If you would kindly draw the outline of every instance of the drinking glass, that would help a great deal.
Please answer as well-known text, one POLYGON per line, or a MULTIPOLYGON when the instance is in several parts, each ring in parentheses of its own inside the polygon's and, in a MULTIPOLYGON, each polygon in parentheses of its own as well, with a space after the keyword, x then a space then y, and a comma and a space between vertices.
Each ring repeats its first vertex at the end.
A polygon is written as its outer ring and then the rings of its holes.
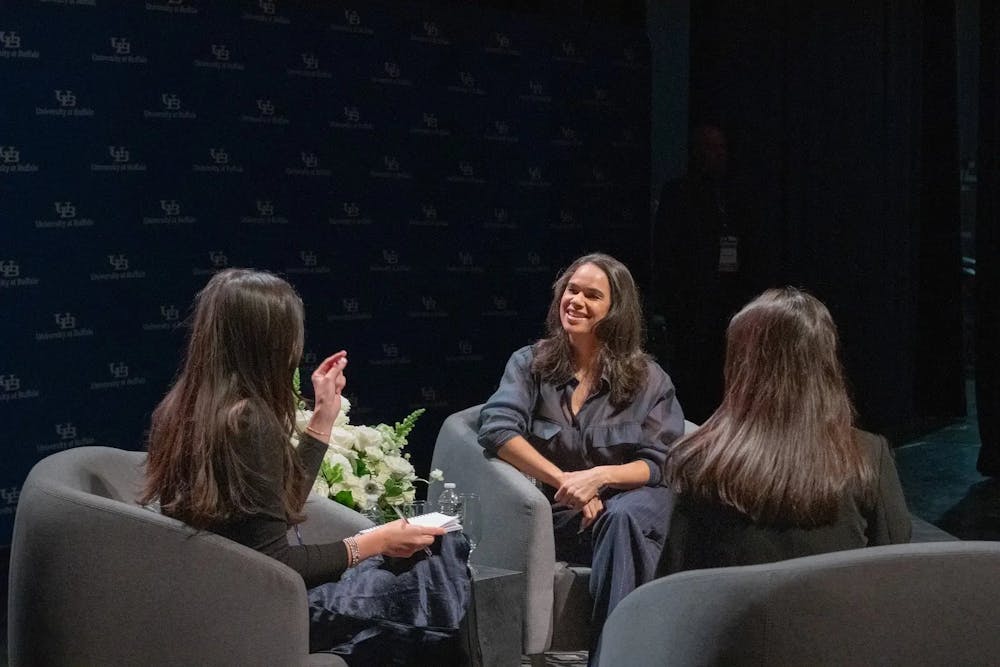
POLYGON ((416 517, 426 513, 426 501, 422 500, 416 500, 403 506, 403 510, 404 514, 408 519, 416 517))
POLYGON ((468 540, 470 545, 470 561, 472 553, 482 538, 483 524, 482 512, 479 495, 475 493, 462 493, 460 496, 460 521, 462 525, 463 532, 468 540))

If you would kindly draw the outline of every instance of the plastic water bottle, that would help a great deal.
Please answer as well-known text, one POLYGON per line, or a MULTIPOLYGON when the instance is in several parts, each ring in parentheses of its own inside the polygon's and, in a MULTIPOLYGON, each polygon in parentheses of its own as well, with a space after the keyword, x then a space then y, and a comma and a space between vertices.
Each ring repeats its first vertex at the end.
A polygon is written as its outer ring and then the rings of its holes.
POLYGON ((455 483, 451 482, 445 482, 443 491, 438 498, 438 511, 443 514, 451 516, 457 516, 459 512, 459 498, 455 488, 455 483))

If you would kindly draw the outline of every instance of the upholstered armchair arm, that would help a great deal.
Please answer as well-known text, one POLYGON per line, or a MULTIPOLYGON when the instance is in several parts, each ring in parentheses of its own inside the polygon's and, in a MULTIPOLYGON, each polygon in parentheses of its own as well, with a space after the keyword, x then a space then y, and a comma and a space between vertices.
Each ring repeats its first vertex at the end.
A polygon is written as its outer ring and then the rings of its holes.
MULTIPOLYGON (((526 654, 540 653, 546 649, 551 635, 555 557, 550 506, 543 494, 520 472, 501 460, 487 457, 477 441, 477 425, 480 405, 449 416, 442 426, 434 450, 432 467, 442 469, 446 481, 455 482, 457 492, 479 492, 484 516, 484 529, 481 541, 474 551, 472 559, 476 563, 525 573, 523 646, 526 654)), ((441 483, 434 483, 429 490, 429 497, 433 502, 441 490, 441 483)))
MULTIPOLYGON (((311 493, 304 508, 306 520, 299 525, 299 531, 305 544, 320 544, 339 541, 373 525, 371 521, 361 514, 334 501, 311 493)), ((293 544, 298 543, 294 529, 289 532, 289 541, 293 544)))

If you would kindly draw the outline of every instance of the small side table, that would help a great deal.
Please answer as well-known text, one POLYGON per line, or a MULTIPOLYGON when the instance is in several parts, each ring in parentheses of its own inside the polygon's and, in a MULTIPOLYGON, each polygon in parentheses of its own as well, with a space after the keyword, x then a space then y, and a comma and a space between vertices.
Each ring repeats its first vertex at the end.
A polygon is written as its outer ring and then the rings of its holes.
POLYGON ((520 664, 522 644, 524 573, 475 564, 473 568, 472 600, 464 624, 469 637, 469 652, 472 667, 509 667, 520 664))

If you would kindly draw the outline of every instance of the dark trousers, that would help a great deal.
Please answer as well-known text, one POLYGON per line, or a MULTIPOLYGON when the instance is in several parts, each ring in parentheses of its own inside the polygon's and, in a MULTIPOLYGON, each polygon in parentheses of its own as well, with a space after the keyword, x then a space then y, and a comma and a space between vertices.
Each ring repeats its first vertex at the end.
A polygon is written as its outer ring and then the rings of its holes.
POLYGON ((581 517, 580 511, 553 507, 553 518, 556 558, 574 564, 591 566, 590 591, 594 604, 590 623, 594 631, 591 643, 592 664, 603 622, 618 603, 635 588, 652 580, 664 545, 675 500, 673 492, 667 487, 644 487, 614 494, 604 500, 605 510, 588 530, 578 534, 581 517))

